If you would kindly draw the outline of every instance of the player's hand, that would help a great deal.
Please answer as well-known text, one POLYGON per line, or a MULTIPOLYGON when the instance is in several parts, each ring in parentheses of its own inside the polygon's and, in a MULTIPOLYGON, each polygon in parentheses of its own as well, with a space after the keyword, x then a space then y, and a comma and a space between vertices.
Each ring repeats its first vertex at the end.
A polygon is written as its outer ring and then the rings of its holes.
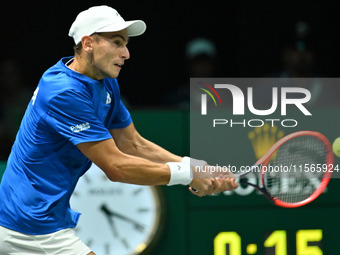
POLYGON ((202 197, 208 195, 217 194, 226 191, 231 191, 237 188, 238 187, 238 183, 236 183, 235 178, 213 178, 205 179, 201 178, 199 179, 193 179, 193 180, 190 185, 189 190, 191 193, 197 196, 202 197))
POLYGON ((211 171, 206 171, 210 168, 206 168, 206 170, 201 172, 194 172, 194 178, 189 188, 190 192, 193 194, 201 197, 207 195, 217 194, 226 191, 232 191, 238 187, 238 183, 236 183, 234 175, 229 170, 222 172, 224 173, 219 172, 212 167, 207 165, 204 167, 210 167, 211 171))
POLYGON ((190 192, 195 195, 200 197, 208 195, 217 194, 218 194, 225 191, 231 191, 235 189, 239 186, 237 182, 236 183, 235 178, 214 178, 210 179, 194 179, 189 188, 190 192))
POLYGON ((213 193, 216 194, 226 191, 231 191, 235 189, 239 186, 235 178, 231 178, 227 177, 229 178, 215 178, 214 186, 214 190, 213 193))
POLYGON ((191 193, 197 196, 202 197, 208 195, 210 195, 214 193, 214 182, 217 181, 213 178, 194 178, 190 185, 189 189, 191 193))

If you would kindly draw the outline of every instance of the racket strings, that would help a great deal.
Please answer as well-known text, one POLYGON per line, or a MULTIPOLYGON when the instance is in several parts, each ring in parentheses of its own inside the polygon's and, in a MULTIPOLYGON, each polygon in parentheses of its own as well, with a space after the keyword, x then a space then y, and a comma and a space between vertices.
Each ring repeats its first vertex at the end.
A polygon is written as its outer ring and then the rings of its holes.
POLYGON ((264 175, 264 181, 266 188, 271 195, 280 200, 287 203, 296 203, 304 200, 314 193, 319 186, 327 167, 326 163, 327 151, 323 142, 314 136, 300 136, 287 141, 278 149, 276 154, 272 157, 270 162, 267 166, 267 170, 264 175))

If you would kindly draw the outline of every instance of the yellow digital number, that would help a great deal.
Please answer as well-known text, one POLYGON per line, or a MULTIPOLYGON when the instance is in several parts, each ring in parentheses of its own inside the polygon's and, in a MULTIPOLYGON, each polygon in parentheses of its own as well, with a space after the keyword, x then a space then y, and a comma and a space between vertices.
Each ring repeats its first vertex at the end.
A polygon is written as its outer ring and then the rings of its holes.
POLYGON ((287 238, 286 231, 282 230, 277 230, 273 232, 272 232, 270 236, 265 240, 264 245, 266 247, 275 247, 275 255, 287 255, 287 238))
POLYGON ((214 239, 214 255, 227 255, 226 245, 229 245, 229 254, 236 255, 241 255, 241 237, 235 232, 220 232, 214 239))
MULTIPOLYGON (((296 233, 296 255, 323 255, 322 250, 317 246, 313 245, 309 245, 310 242, 318 242, 322 241, 323 234, 321 229, 316 229, 312 230, 298 230, 296 233)), ((229 254, 236 255, 241 255, 241 239, 240 235, 236 232, 220 232, 214 239, 214 255, 225 255, 229 254)), ((271 247, 275 247, 275 255, 287 255, 287 234, 285 230, 274 230, 268 237, 264 242, 264 247, 270 248, 271 247)), ((256 253, 256 245, 252 244, 251 246, 247 247, 247 253, 252 254, 256 253)))
POLYGON ((297 231, 296 236, 296 247, 297 255, 322 255, 323 253, 321 249, 317 246, 310 246, 309 247, 308 242, 318 242, 322 240, 322 230, 320 229, 317 229, 313 230, 301 230, 297 231))

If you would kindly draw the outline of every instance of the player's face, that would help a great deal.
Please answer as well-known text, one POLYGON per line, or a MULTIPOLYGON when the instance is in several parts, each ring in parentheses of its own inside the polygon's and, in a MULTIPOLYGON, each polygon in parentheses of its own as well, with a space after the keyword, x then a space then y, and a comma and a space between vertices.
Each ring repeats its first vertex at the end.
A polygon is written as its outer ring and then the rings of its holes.
POLYGON ((124 61, 130 58, 130 55, 127 47, 128 39, 128 35, 126 29, 118 32, 114 32, 100 33, 94 41, 93 44, 93 56, 91 65, 92 65, 93 70, 92 70, 98 80, 108 77, 114 78, 118 77, 119 73, 121 69, 124 64, 124 61))

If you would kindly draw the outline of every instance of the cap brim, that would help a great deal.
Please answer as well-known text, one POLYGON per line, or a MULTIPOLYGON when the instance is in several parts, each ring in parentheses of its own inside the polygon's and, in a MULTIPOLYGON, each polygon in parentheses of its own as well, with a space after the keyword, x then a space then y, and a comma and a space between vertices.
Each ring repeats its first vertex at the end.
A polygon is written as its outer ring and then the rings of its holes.
POLYGON ((120 31, 124 29, 127 29, 128 35, 130 37, 142 35, 145 31, 146 29, 146 25, 144 21, 140 20, 135 20, 131 21, 127 21, 120 23, 110 25, 100 29, 95 32, 115 32, 120 31))

